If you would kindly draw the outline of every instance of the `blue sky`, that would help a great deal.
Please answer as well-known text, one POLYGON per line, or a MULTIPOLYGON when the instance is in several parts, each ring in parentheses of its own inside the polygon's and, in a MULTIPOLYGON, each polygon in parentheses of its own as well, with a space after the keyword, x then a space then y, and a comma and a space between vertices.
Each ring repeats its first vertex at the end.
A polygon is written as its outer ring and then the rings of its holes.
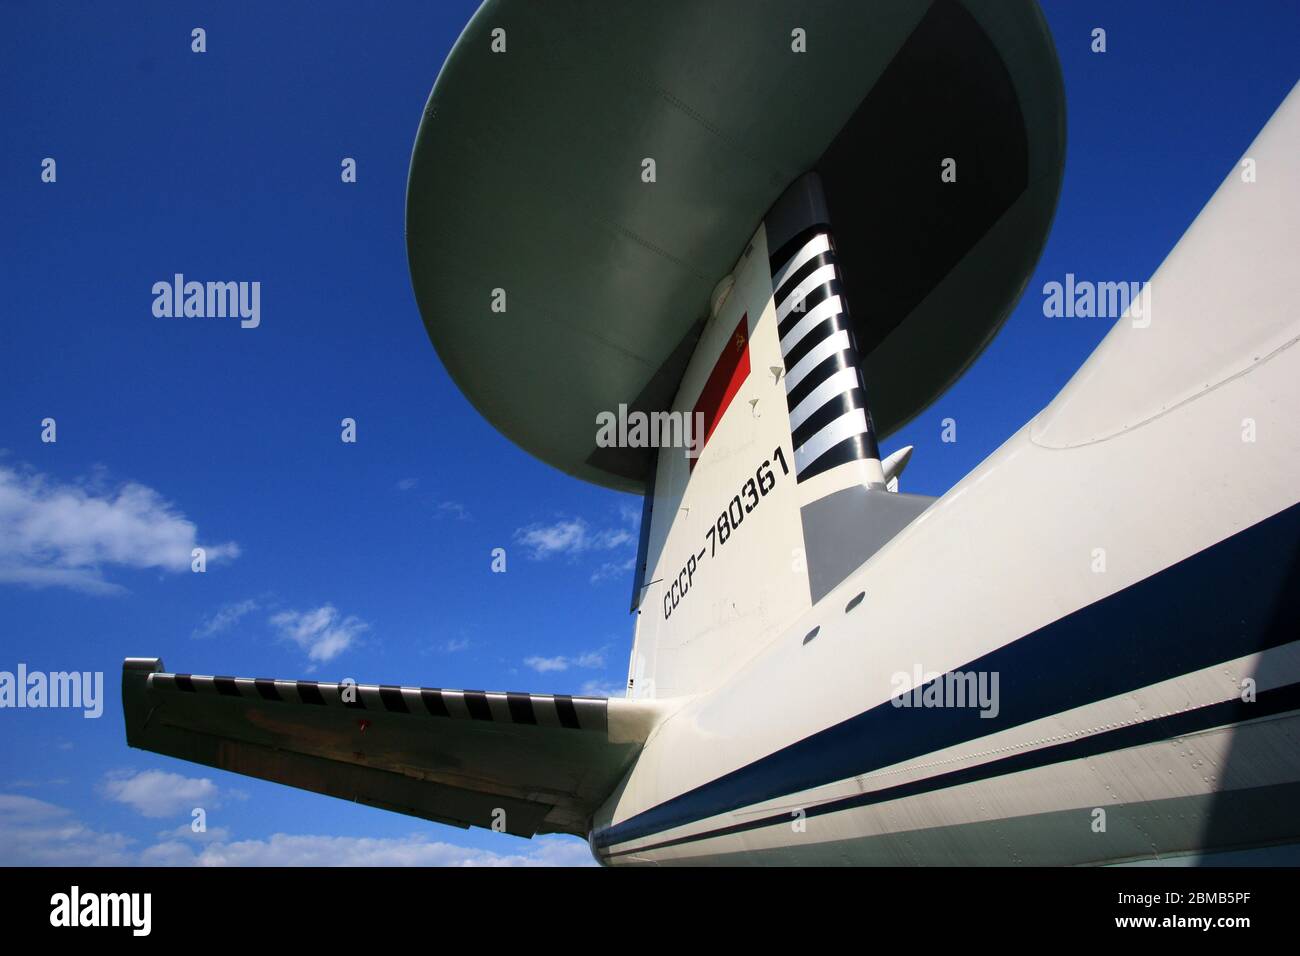
MULTIPOLYGON (((483 422, 453 386, 427 340, 411 294, 403 240, 405 178, 416 125, 438 68, 475 4, 446 2, 388 6, 210 4, 7 4, 0 11, 0 263, 0 669, 103 671, 106 703, 100 720, 72 711, 0 710, 0 862, 588 862, 585 843, 565 837, 539 841, 447 828, 127 749, 117 685, 124 655, 161 655, 172 670, 559 692, 617 692, 624 680, 632 626, 627 606, 639 500, 576 482, 529 458, 483 422), (262 282, 262 326, 244 331, 231 321, 154 319, 150 286, 173 275, 262 282), (204 575, 176 558, 197 542, 214 555, 204 575), (188 834, 189 807, 208 807, 208 839, 188 834), (509 572, 489 573, 491 548, 508 548, 509 572), (358 182, 339 182, 343 156, 358 159, 358 182), (208 53, 190 53, 192 27, 207 29, 208 53), (341 418, 358 421, 358 442, 340 442, 341 418), (42 158, 57 159, 57 183, 40 182, 42 158), (57 420, 57 443, 40 442, 44 418, 57 420)), ((1066 274, 1109 281, 1148 279, 1297 78, 1300 7, 1294 1, 1139 3, 1044 2, 1065 75, 1069 128, 1066 178, 1052 234, 1023 302, 973 370, 933 407, 883 446, 916 445, 904 490, 939 495, 1051 399, 1109 328, 1106 319, 1044 319, 1039 289, 1066 274), (1089 52, 1092 27, 1107 28, 1108 52, 1089 52), (939 442, 942 418, 958 420, 958 442, 939 442)))

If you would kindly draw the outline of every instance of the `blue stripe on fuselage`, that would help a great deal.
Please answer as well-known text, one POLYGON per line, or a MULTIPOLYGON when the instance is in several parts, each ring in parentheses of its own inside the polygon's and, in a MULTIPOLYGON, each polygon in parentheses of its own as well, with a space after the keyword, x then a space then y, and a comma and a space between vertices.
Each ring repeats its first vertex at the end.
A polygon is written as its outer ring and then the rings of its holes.
MULTIPOLYGON (((1115 751, 1219 727, 1300 711, 1300 684, 1294 683, 1259 693, 1256 700, 1248 701, 1236 698, 1095 733, 1065 742, 1044 746, 916 780, 800 808, 805 819, 910 797, 1074 760, 1108 754, 1115 751)), ((743 822, 606 854, 606 858, 651 851, 778 825, 789 825, 793 817, 788 809, 743 822)))
POLYGON ((1295 505, 1127 588, 1083 608, 961 667, 962 672, 999 672, 1000 709, 996 717, 984 718, 972 708, 898 708, 888 701, 592 835, 592 844, 600 850, 730 811, 869 772, 1297 639, 1300 620, 1300 505, 1295 505))

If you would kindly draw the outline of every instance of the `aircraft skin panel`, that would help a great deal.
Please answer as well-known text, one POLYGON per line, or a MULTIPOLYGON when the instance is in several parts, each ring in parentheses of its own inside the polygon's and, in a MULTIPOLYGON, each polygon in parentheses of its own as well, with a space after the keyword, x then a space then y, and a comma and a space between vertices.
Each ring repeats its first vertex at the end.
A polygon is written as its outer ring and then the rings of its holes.
POLYGON ((799 563, 802 543, 794 461, 764 228, 760 226, 732 275, 734 286, 704 329, 672 408, 687 416, 707 405, 717 370, 746 369, 744 376, 728 375, 728 400, 720 418, 702 417, 707 440, 694 458, 683 448, 663 448, 659 451, 645 585, 642 590, 629 675, 630 697, 673 698, 703 692, 718 684, 811 606, 806 573, 799 563))
MULTIPOLYGON (((1129 820, 1140 806, 1176 796, 1211 796, 1219 791, 1291 786, 1296 778, 1295 751, 1300 742, 1300 693, 1284 682, 1300 668, 1300 643, 1294 642, 1139 689, 1131 694, 1079 707, 864 774, 754 805, 628 843, 616 851, 636 863, 643 847, 662 848, 663 858, 689 862, 716 852, 771 851, 789 843, 832 843, 844 839, 893 837, 894 850, 904 850, 923 830, 935 830, 961 839, 955 827, 1069 809, 1078 811, 1062 821, 1067 832, 1057 835, 1069 845, 1082 844, 1072 836, 1092 835, 1095 807, 1129 820), (1260 675, 1258 710, 1234 698, 1247 675, 1260 675), (1223 701, 1231 701, 1243 716, 1259 714, 1236 730, 1224 725, 1223 701), (802 818, 808 826, 795 841, 793 825, 802 818), (1118 710, 1128 715, 1122 723, 1112 723, 1118 710), (1176 733, 1205 723, 1208 729, 1176 733)), ((1150 846, 1125 855, 1098 832, 1086 853, 1044 860, 1060 849, 1005 846, 983 857, 983 863, 1046 862, 1094 862, 1149 852, 1150 846)), ((871 857, 870 862, 897 864, 971 863, 951 846, 947 858, 932 854, 871 857)), ((1190 829, 1163 847, 1201 845, 1194 835, 1213 822, 1203 814, 1185 820, 1190 829)), ((782 862, 781 852, 765 862, 782 862)), ((788 856, 797 861, 797 845, 788 856)))
POLYGON ((797 618, 875 548, 924 509, 930 499, 905 500, 888 491, 866 402, 866 392, 819 178, 812 174, 797 180, 777 202, 720 288, 727 289, 701 333, 673 405, 673 415, 687 415, 703 440, 689 448, 659 448, 643 581, 636 603, 637 627, 628 680, 629 694, 637 698, 683 698, 718 686, 797 618), (879 508, 892 516, 883 522, 854 509, 841 494, 867 489, 886 497, 879 508))
MULTIPOLYGON (((1292 92, 1244 155, 1276 164, 1274 172, 1256 182, 1243 182, 1240 166, 1234 166, 1187 233, 1160 265, 1145 294, 1138 298, 1051 404, 1035 419, 1031 434, 1036 445, 1063 449, 1106 440, 1135 429, 1274 358, 1300 340, 1300 271, 1297 267, 1295 235, 1300 218, 1300 191, 1282 181, 1297 173, 1295 149, 1300 136, 1300 96, 1292 92)), ((1121 291, 1098 284, 1097 297, 1112 297, 1121 291)), ((1252 449, 1265 453, 1274 443, 1261 441, 1252 449)), ((1084 302, 1082 289, 1075 299, 1084 302)))
POLYGON ((875 838, 927 830, 934 842, 923 858, 960 863, 1032 861, 1045 831, 1022 823, 1046 814, 1096 840, 1063 843, 1087 863, 1212 849, 1237 832, 1259 843, 1296 843, 1300 820, 1258 811, 1262 793, 1275 799, 1300 785, 1300 750, 1295 741, 1300 667, 1293 643, 1300 624, 1300 419, 1300 312, 1299 258, 1300 93, 1294 90, 1246 154, 1274 173, 1250 184, 1230 175, 1150 282, 1151 322, 1122 318, 1057 400, 714 689, 682 703, 644 749, 623 788, 598 812, 592 837, 597 858, 608 863, 746 861, 740 849, 781 847, 754 862, 901 862, 901 842, 875 838), (703 842, 643 849, 683 833, 740 824, 818 787, 866 793, 884 772, 915 782, 989 750, 1025 753, 1088 740, 1108 750, 808 818, 801 832, 785 821, 703 842), (974 670, 1000 676, 1000 713, 984 719, 972 708, 894 708, 899 681, 919 668, 924 675, 974 670), (1107 807, 1136 821, 1162 807, 1200 808, 1179 826, 1158 827, 1147 845, 1090 831, 1092 810, 1107 807), (993 852, 961 831, 995 822, 1026 839, 993 852), (1259 698, 1243 703, 1249 679, 1259 698))
MULTIPOLYGON (((1034 0, 829 0, 621 5, 616 16, 590 1, 552 9, 528 0, 491 0, 475 15, 444 65, 424 111, 412 159, 407 198, 407 243, 415 292, 432 341, 452 378, 489 422, 530 453, 572 475, 625 491, 645 488, 649 456, 597 456, 589 426, 595 414, 635 400, 672 358, 677 343, 707 315, 711 285, 735 261, 759 218, 791 181, 825 161, 843 175, 842 208, 864 211, 871 231, 907 233, 906 253, 885 248, 881 268, 863 287, 894 285, 889 327, 927 337, 933 347, 876 363, 875 375, 891 385, 877 412, 880 427, 891 431, 925 407, 973 360, 1004 320, 1046 237, 1060 184, 1064 149, 1063 89, 1050 33, 1034 0), (969 157, 962 180, 996 201, 967 203, 920 174, 935 137, 969 157), (911 315, 913 300, 969 258, 970 266, 952 286, 965 311, 911 315), (818 39, 808 56, 791 57, 791 17, 796 10, 799 27, 818 39), (508 303, 487 325, 473 321, 496 288, 509 290, 508 303), (915 224, 938 214, 953 227, 918 235, 915 224), (492 52, 493 29, 508 31, 509 55, 492 52), (864 175, 856 175, 859 135, 871 145, 864 175), (551 389, 548 368, 568 368, 565 389, 551 389), (639 175, 646 157, 658 163, 653 183, 639 175), (885 182, 889 190, 857 189, 855 183, 885 182), (517 346, 502 352, 502 336, 517 346)), ((682 371, 673 360, 670 375, 648 395, 646 408, 665 408, 682 371)))

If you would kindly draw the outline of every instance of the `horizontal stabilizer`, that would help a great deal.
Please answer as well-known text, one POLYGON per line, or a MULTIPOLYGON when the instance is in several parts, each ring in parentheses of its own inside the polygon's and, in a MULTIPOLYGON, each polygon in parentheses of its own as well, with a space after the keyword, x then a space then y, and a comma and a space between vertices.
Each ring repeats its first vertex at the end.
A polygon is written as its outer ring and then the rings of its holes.
POLYGON ((122 695, 129 746, 460 827, 481 826, 527 837, 556 831, 586 836, 590 814, 616 786, 648 735, 658 711, 654 702, 557 695, 447 690, 399 686, 202 676, 167 673, 157 658, 129 658, 124 662, 122 695))

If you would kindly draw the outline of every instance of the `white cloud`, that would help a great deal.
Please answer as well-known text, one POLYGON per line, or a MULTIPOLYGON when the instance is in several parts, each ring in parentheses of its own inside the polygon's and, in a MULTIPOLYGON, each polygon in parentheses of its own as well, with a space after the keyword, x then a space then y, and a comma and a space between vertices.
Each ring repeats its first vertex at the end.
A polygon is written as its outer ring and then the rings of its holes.
POLYGON ((622 685, 599 680, 590 680, 583 683, 580 693, 584 696, 605 697, 626 697, 626 688, 622 685))
POLYGON ((593 539, 594 548, 604 550, 612 549, 627 544, 636 542, 635 534, 627 529, 607 529, 598 533, 593 539))
POLYGON ((270 623, 278 629, 282 637, 292 641, 305 651, 313 663, 328 662, 352 646, 361 633, 369 629, 369 625, 354 616, 343 617, 330 603, 313 610, 303 612, 293 611, 280 612, 270 619, 270 623))
POLYGON ((142 853, 142 862, 153 865, 246 866, 403 866, 494 867, 586 866, 595 865, 586 843, 576 838, 546 836, 535 838, 523 853, 501 853, 434 841, 422 834, 399 838, 370 838, 276 834, 264 840, 247 840, 209 844, 198 851, 180 842, 163 843, 142 853))
POLYGON ((414 489, 419 483, 419 478, 406 478, 398 481, 396 487, 401 491, 405 492, 414 489))
POLYGON ((124 771, 109 772, 100 786, 101 792, 109 799, 132 807, 146 817, 159 818, 191 811, 194 807, 212 808, 219 805, 220 797, 217 785, 207 778, 188 778, 178 774, 156 770, 138 772, 124 771))
POLYGON ((601 581, 622 576, 631 572, 635 565, 635 557, 630 557, 624 562, 605 562, 593 572, 590 579, 591 583, 597 583, 601 581))
POLYGON ((514 539, 529 550, 531 559, 542 560, 557 555, 574 555, 587 552, 610 550, 627 544, 635 540, 631 531, 623 528, 609 528, 594 531, 583 518, 561 519, 549 525, 535 524, 515 530, 514 539))
POLYGON ((68 778, 50 778, 42 780, 26 778, 12 780, 4 785, 6 789, 16 790, 27 789, 35 789, 52 786, 61 786, 66 785, 70 782, 68 778))
POLYGON ((573 657, 565 656, 544 657, 540 656, 532 656, 525 659, 524 664, 539 673, 543 673, 567 670, 571 667, 590 669, 602 668, 605 664, 604 648, 594 651, 589 651, 573 657))
MULTIPOLYGON (((122 866, 126 865, 259 866, 496 866, 500 867, 595 866, 586 842, 574 837, 546 836, 536 838, 514 853, 465 847, 433 840, 419 832, 403 838, 377 838, 276 834, 268 838, 232 841, 221 827, 204 834, 191 834, 188 824, 157 834, 162 843, 136 850, 134 838, 118 833, 102 833, 84 826, 68 809, 29 797, 0 793, 0 859, 10 866, 122 866)), ((516 840, 502 846, 521 846, 516 840)))
POLYGON ((470 645, 469 639, 450 639, 439 646, 441 650, 446 653, 455 653, 467 649, 470 645))
POLYGON ((203 621, 192 633, 193 638, 205 638, 213 636, 228 629, 249 613, 257 609, 258 605, 253 599, 225 605, 209 618, 203 621))
POLYGON ((212 827, 202 831, 193 830, 192 823, 183 823, 173 829, 159 832, 156 837, 168 843, 179 841, 194 841, 200 843, 225 842, 229 840, 231 835, 229 830, 224 827, 212 827))
POLYGON ((465 506, 459 502, 450 500, 440 502, 437 506, 437 517, 448 516, 453 517, 458 520, 464 521, 471 520, 472 516, 465 506))
POLYGON ((177 573, 190 570, 192 548, 204 546, 208 563, 239 556, 237 543, 198 545, 197 528, 175 506, 144 485, 128 482, 111 489, 103 488, 101 479, 75 484, 60 483, 39 474, 0 466, 0 581, 37 587, 60 586, 97 594, 118 593, 125 589, 103 577, 104 566, 116 565, 139 569, 152 568, 177 573))
POLYGON ((135 841, 121 834, 96 832, 83 825, 65 808, 26 796, 0 793, 0 860, 11 866, 119 866, 133 863, 130 845, 135 841))

